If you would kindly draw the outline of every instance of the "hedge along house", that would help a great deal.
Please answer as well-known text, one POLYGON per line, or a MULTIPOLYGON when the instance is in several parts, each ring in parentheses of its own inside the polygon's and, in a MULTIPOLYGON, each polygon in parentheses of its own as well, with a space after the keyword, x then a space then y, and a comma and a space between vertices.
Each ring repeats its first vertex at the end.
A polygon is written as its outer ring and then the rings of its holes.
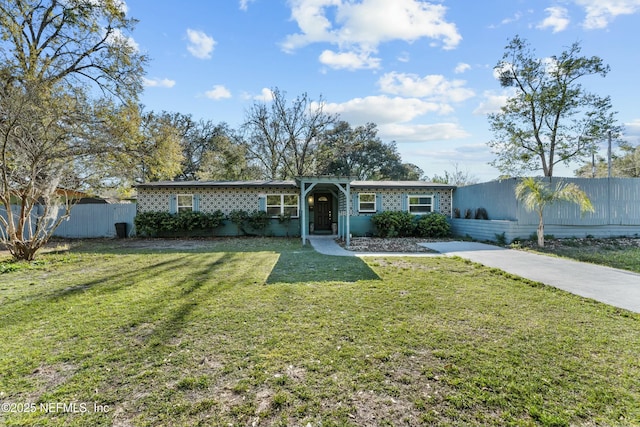
MULTIPOLYGON (((157 211, 175 213, 185 211, 215 212, 220 209, 226 216, 234 210, 255 211, 265 211, 272 219, 265 233, 276 236, 300 235, 304 243, 309 235, 320 234, 338 235, 349 243, 351 235, 362 236, 374 234, 375 230, 370 219, 375 213, 386 211, 408 211, 416 216, 437 211, 451 218, 454 186, 420 181, 357 181, 349 177, 303 177, 288 181, 162 181, 137 185, 138 195, 137 209, 139 213, 157 211), (282 215, 288 215, 292 219, 287 223, 279 221, 282 215)), ((237 230, 233 225, 228 224, 214 231, 216 235, 223 236, 237 235, 237 230)))

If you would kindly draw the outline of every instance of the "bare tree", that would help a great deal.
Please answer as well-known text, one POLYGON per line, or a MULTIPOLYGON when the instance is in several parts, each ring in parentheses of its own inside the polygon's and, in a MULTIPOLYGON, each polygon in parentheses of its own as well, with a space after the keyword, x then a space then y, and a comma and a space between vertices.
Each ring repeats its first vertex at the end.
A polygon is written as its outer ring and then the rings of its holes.
POLYGON ((324 132, 337 120, 336 116, 324 113, 324 100, 313 102, 306 93, 298 97, 289 105, 286 99, 286 93, 276 88, 272 90, 273 99, 268 103, 256 103, 248 113, 244 126, 249 150, 253 157, 265 170, 265 177, 272 179, 309 175, 316 173, 315 158, 324 132))

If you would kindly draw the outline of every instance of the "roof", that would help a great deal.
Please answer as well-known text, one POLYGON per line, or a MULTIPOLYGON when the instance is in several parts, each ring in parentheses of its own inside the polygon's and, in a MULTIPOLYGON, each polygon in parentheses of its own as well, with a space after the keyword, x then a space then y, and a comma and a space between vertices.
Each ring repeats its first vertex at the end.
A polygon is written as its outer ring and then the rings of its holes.
POLYGON ((423 181, 353 181, 350 186, 353 188, 371 187, 380 188, 404 188, 419 189, 430 188, 453 189, 457 187, 453 185, 423 181))
POLYGON ((137 188, 176 188, 199 187, 209 188, 222 187, 297 187, 296 182, 289 180, 250 180, 246 181, 159 181, 140 184, 136 185, 137 188))
MULTIPOLYGON (((136 185, 137 188, 149 189, 156 188, 186 188, 193 187, 206 188, 229 187, 289 187, 298 188, 301 181, 307 182, 330 183, 346 183, 350 181, 347 177, 300 177, 296 181, 290 180, 259 180, 237 181, 161 181, 145 183, 136 185)), ((442 189, 452 189, 456 188, 454 185, 421 181, 360 181, 354 180, 350 182, 351 188, 391 188, 414 189, 439 188, 442 189)))

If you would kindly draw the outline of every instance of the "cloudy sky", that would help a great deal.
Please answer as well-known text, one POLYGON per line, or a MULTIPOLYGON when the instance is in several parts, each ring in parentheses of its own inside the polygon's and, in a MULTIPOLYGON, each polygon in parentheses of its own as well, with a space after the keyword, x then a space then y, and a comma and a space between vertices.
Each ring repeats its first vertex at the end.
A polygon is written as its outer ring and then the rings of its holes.
MULTIPOLYGON (((374 121, 379 127, 379 135, 385 142, 396 141, 404 161, 415 163, 430 176, 459 168, 484 181, 496 178, 500 173, 487 164, 494 158, 485 143, 491 139, 486 114, 500 108, 507 95, 493 75, 493 68, 501 58, 506 44, 516 34, 528 40, 540 58, 557 54, 576 41, 581 43, 584 55, 601 57, 612 68, 607 78, 595 77, 583 81, 588 89, 601 95, 610 95, 619 119, 626 127, 625 138, 636 144, 640 142, 640 89, 637 84, 640 67, 640 0, 488 0, 484 1, 352 0, 190 0, 182 2, 163 0, 126 0, 127 15, 140 20, 132 37, 137 48, 150 57, 142 102, 147 110, 179 112, 201 119, 227 123, 236 129, 243 122, 247 110, 257 100, 267 100, 272 87, 280 88, 290 100, 305 92, 314 100, 325 99, 327 111, 336 113, 354 126, 374 121)), ((575 166, 556 173, 571 177, 575 166)))

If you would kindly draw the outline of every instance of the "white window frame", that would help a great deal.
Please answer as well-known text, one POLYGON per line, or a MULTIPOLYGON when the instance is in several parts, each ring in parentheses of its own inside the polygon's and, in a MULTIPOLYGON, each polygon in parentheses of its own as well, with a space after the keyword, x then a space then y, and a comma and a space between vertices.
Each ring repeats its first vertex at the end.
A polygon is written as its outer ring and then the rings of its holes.
POLYGON ((178 194, 176 197, 176 212, 179 213, 185 211, 194 211, 194 198, 193 194, 178 194), (190 204, 181 204, 180 198, 190 197, 190 204))
POLYGON ((377 211, 376 208, 376 204, 377 202, 376 197, 376 193, 358 193, 358 212, 363 213, 374 213, 377 211), (362 201, 362 196, 373 196, 373 201, 362 201), (365 204, 372 204, 372 208, 368 209, 363 209, 362 205, 365 204))
POLYGON ((413 215, 424 215, 429 213, 434 212, 434 194, 417 194, 413 195, 407 195, 407 211, 413 215), (423 203, 412 204, 411 201, 412 198, 430 198, 430 203, 427 204, 423 203), (412 212, 412 207, 421 207, 424 206, 428 206, 429 208, 428 212, 412 212))
POLYGON ((291 215, 291 218, 299 218, 300 208, 299 209, 300 202, 300 198, 298 194, 267 194, 265 199, 266 211, 268 213, 270 208, 278 208, 278 214, 269 215, 273 218, 284 214, 289 209, 295 208, 295 215, 291 215), (285 197, 296 197, 296 204, 285 204, 285 197), (269 204, 269 197, 279 197, 279 204, 269 204))

